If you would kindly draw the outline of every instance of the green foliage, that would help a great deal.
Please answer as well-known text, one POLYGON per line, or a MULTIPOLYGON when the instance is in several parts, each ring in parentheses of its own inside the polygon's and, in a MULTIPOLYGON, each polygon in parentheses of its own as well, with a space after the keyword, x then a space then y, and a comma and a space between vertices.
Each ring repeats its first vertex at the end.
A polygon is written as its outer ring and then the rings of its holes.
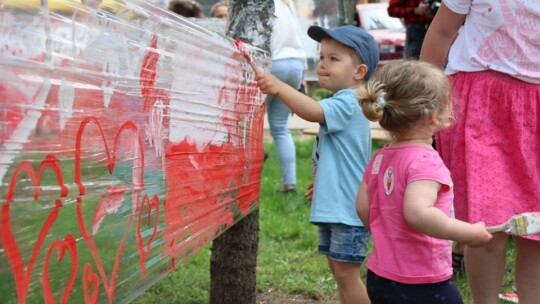
POLYGON ((317 87, 312 87, 314 88, 310 88, 308 92, 309 96, 318 101, 331 97, 333 94, 334 93, 330 91, 323 88, 317 87))

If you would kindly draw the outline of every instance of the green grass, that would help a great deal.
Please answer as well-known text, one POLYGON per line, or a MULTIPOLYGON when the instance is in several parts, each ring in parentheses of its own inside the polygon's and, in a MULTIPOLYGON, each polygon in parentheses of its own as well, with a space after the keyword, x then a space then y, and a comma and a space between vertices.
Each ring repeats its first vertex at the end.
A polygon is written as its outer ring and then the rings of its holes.
MULTIPOLYGON (((280 186, 279 167, 273 144, 264 144, 270 155, 264 166, 261 184, 260 205, 260 225, 257 276, 257 293, 275 292, 280 294, 299 295, 308 298, 318 300, 322 303, 337 299, 336 285, 327 267, 325 258, 317 253, 317 234, 316 227, 308 223, 310 203, 303 198, 303 192, 311 181, 311 154, 313 139, 296 141, 297 155, 297 187, 300 193, 296 195, 285 195, 275 192, 280 186)), ((189 304, 208 303, 210 286, 209 262, 210 251, 209 246, 183 263, 173 272, 154 285, 143 295, 133 303, 184 303, 189 304)), ((466 303, 472 303, 470 292, 465 278, 457 278, 456 283, 459 287, 466 303)), ((503 288, 504 292, 511 292, 513 271, 509 271, 506 276, 503 288)), ((514 250, 512 244, 508 254, 508 264, 513 265, 514 250)), ((378 144, 374 149, 381 148, 378 144)))

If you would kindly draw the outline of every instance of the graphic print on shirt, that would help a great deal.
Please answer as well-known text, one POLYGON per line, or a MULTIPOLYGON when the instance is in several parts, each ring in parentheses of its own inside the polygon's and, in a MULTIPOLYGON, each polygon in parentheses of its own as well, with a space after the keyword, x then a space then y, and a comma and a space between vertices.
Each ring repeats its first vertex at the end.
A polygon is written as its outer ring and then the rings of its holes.
MULTIPOLYGON (((537 16, 527 10, 526 6, 518 1, 504 0, 499 0, 500 7, 502 12, 503 22, 497 29, 482 42, 477 51, 478 56, 487 63, 502 61, 510 61, 517 65, 517 70, 519 74, 533 77, 540 76, 540 23, 536 22, 537 16)), ((494 11, 489 7, 488 12, 494 11)))
POLYGON ((372 171, 371 174, 378 174, 379 172, 379 171, 383 156, 381 153, 379 156, 378 154, 374 160, 372 167, 372 171))
POLYGON ((394 181, 393 166, 392 168, 391 166, 387 168, 384 174, 384 184, 385 192, 388 196, 389 195, 392 193, 394 186, 394 181))

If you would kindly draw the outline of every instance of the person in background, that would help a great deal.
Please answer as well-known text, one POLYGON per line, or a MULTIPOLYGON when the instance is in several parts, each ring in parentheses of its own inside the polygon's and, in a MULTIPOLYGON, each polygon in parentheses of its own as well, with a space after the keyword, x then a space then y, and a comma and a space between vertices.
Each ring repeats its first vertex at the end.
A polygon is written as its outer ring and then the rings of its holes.
POLYGON ((168 8, 169 10, 187 18, 205 18, 201 5, 197 1, 191 0, 170 0, 168 8))
MULTIPOLYGON (((271 72, 276 77, 290 86, 297 89, 300 88, 305 64, 305 53, 301 43, 300 32, 296 11, 292 0, 274 0, 275 8, 275 19, 273 25, 271 40, 272 63, 271 72)), ((275 144, 281 172, 281 187, 278 191, 284 193, 296 193, 296 152, 294 142, 288 127, 288 121, 291 111, 282 101, 278 96, 269 96, 267 100, 267 115, 270 128, 270 132, 275 144)))
POLYGON ((356 206, 360 218, 373 235, 374 247, 368 258, 367 292, 372 303, 391 304, 406 303, 454 304, 463 303, 459 290, 452 282, 451 249, 449 239, 471 246, 480 246, 488 242, 491 236, 482 222, 472 224, 454 219, 450 215, 453 198, 453 185, 449 170, 431 145, 433 133, 448 126, 451 116, 450 83, 440 69, 428 63, 411 60, 397 60, 383 65, 364 87, 359 89, 358 98, 364 113, 369 120, 376 121, 391 134, 393 141, 375 153, 366 168, 363 180, 358 191, 356 206))
POLYGON ((355 211, 355 197, 363 172, 371 153, 370 123, 365 117, 356 99, 356 89, 368 79, 377 66, 379 57, 378 45, 374 38, 359 27, 345 26, 329 29, 313 26, 308 29, 308 36, 321 43, 320 58, 317 70, 320 86, 335 93, 333 96, 318 102, 297 90, 297 83, 293 86, 281 81, 271 74, 261 74, 256 76, 257 83, 262 92, 277 97, 297 115, 306 120, 320 123, 320 129, 313 150, 314 184, 305 196, 312 201, 310 222, 318 226, 319 236, 319 252, 327 256, 329 267, 337 283, 341 303, 369 303, 365 287, 360 278, 360 266, 366 255, 369 235, 355 211))
POLYGON ((226 1, 221 1, 214 4, 211 9, 211 17, 227 20, 228 16, 228 2, 226 1))
MULTIPOLYGON (((491 0, 445 0, 437 13, 424 41, 420 59, 442 67, 447 58, 445 72, 452 80, 458 122, 451 128, 440 132, 437 136, 437 147, 455 182, 455 212, 457 218, 470 222, 484 221, 488 226, 500 224, 515 214, 540 210, 540 154, 538 150, 540 142, 540 6, 537 1, 491 0)), ((493 234, 493 239, 484 247, 477 248, 465 247, 466 274, 475 304, 498 303, 498 297, 505 273, 506 255, 509 236, 502 232, 493 234)), ((516 251, 515 268, 515 281, 520 304, 540 303, 540 236, 535 236, 513 237, 516 251)))
POLYGON ((406 28, 406 37, 404 53, 405 58, 411 58, 418 59, 420 54, 422 43, 426 34, 429 25, 433 17, 433 15, 428 4, 421 0, 390 0, 387 11, 391 17, 402 18, 406 28))

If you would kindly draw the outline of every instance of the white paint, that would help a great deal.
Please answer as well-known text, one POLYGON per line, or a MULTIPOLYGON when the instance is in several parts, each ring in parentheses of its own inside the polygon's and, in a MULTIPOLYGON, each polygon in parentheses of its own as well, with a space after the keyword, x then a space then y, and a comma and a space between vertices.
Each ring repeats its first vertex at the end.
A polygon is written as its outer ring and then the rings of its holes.
POLYGON ((59 118, 60 128, 63 130, 67 122, 72 116, 73 110, 73 106, 75 94, 75 89, 72 82, 66 80, 62 77, 60 84, 58 95, 59 106, 61 110, 59 112, 59 118))
POLYGON ((3 179, 9 167, 18 151, 22 150, 30 135, 35 129, 40 118, 51 87, 51 82, 48 76, 45 76, 42 81, 43 85, 39 94, 34 100, 33 107, 27 111, 25 116, 19 123, 11 135, 8 141, 3 144, 0 151, 10 151, 7 153, 0 153, 0 186, 2 186, 3 179))

